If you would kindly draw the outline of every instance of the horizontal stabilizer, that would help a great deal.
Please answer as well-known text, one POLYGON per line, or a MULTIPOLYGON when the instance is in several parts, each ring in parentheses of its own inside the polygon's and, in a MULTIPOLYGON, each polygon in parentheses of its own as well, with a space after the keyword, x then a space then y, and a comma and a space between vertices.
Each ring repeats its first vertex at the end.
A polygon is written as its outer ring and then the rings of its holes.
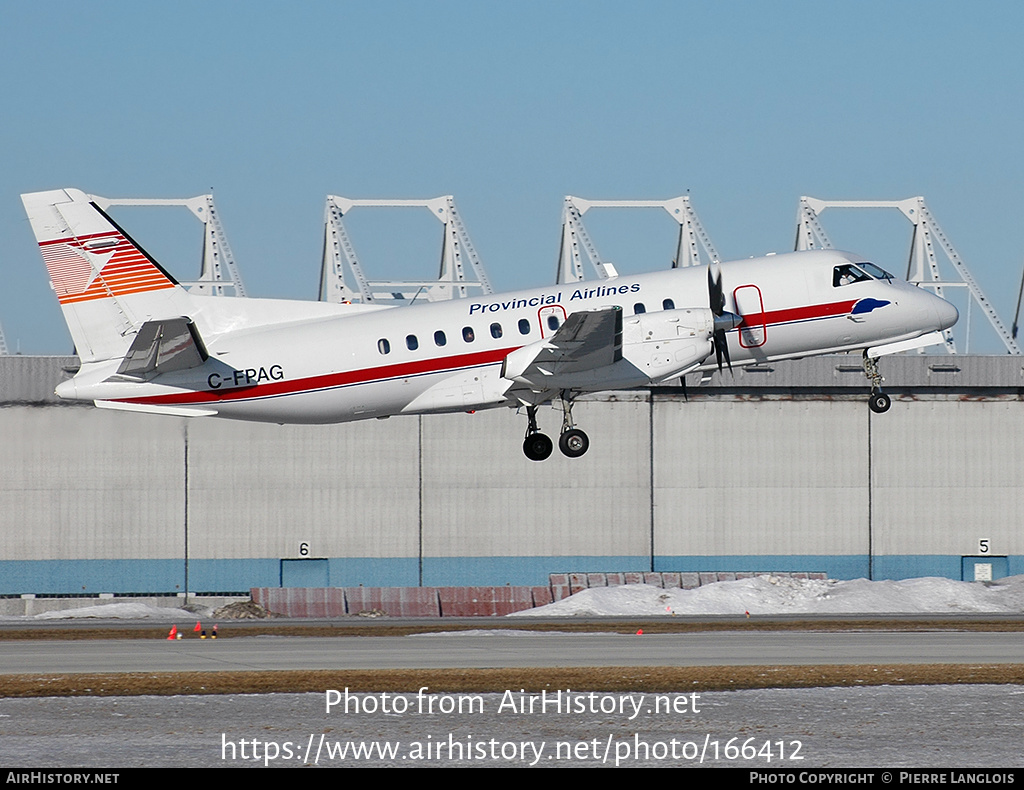
POLYGON ((119 368, 117 374, 141 377, 151 373, 161 373, 192 368, 203 364, 208 359, 208 354, 196 327, 189 317, 147 321, 142 325, 119 368))
POLYGON ((115 401, 108 401, 98 400, 93 402, 97 408, 172 416, 191 417, 214 416, 218 414, 217 410, 199 407, 195 408, 181 407, 157 404, 144 404, 115 401))

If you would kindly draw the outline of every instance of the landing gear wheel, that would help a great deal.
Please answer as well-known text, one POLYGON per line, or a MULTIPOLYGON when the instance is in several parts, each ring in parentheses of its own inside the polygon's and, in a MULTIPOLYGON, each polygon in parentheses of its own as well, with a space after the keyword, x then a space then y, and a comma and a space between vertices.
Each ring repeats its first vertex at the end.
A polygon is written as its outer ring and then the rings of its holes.
POLYGON ((542 461, 546 459, 551 455, 553 448, 553 442, 547 435, 537 432, 528 435, 524 441, 523 446, 523 451, 527 458, 533 461, 542 461))
POLYGON ((868 399, 869 407, 872 412, 880 414, 888 411, 891 405, 891 399, 885 392, 873 392, 868 399))
POLYGON ((559 438, 559 448, 564 455, 571 458, 576 458, 580 457, 586 453, 589 447, 589 439, 585 432, 579 429, 571 429, 563 432, 559 438))

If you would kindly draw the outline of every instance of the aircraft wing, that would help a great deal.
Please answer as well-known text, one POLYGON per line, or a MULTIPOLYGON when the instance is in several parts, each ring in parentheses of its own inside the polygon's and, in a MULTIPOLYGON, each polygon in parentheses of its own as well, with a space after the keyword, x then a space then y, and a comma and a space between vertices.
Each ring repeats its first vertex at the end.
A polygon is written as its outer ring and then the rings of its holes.
POLYGON ((621 307, 606 307, 598 310, 572 313, 554 334, 543 340, 523 347, 511 353, 505 360, 503 376, 537 386, 543 386, 547 378, 595 370, 612 365, 622 359, 622 340, 623 326, 621 307))
POLYGON ((141 377, 151 373, 163 373, 196 367, 204 363, 209 356, 194 323, 186 317, 147 321, 140 328, 116 374, 141 377))

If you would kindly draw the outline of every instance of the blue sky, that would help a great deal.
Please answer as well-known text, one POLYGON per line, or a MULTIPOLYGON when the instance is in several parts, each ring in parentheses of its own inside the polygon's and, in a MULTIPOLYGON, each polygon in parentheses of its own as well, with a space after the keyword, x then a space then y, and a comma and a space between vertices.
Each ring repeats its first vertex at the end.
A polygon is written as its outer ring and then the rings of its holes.
MULTIPOLYGON (((1021 142, 1024 137, 1024 60, 1018 38, 1024 26, 1024 4, 925 2, 373 2, 90 2, 16 3, 0 3, 0 233, 3 243, 0 319, 10 347, 26 353, 66 353, 71 346, 18 197, 21 192, 72 186, 110 197, 183 197, 213 191, 250 295, 313 299, 319 273, 324 196, 429 197, 452 192, 494 284, 502 290, 550 283, 554 277, 562 196, 663 199, 688 191, 723 258, 736 258, 792 248, 798 197, 890 200, 922 194, 1006 322, 1011 322, 1024 254, 1016 228, 1024 211, 1021 142)), ((357 248, 373 275, 427 276, 434 271, 440 239, 428 218, 381 218, 349 224, 357 248)), ((666 217, 592 213, 587 222, 604 256, 630 272, 666 267, 674 249, 674 224, 666 217)), ((898 215, 826 216, 823 221, 837 245, 861 251, 899 272, 904 268, 910 228, 898 215)), ((182 279, 198 266, 198 222, 135 209, 118 218, 182 279)), ((980 351, 1001 351, 990 332, 980 325, 972 341, 980 351)))

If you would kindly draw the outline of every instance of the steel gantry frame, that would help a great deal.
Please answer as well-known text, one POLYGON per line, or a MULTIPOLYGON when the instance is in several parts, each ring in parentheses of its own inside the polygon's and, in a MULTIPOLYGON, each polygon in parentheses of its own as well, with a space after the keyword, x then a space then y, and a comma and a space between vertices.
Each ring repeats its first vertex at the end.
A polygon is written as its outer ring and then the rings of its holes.
POLYGON ((428 301, 438 301, 494 293, 489 278, 471 240, 451 195, 427 199, 391 200, 353 199, 328 194, 325 211, 325 233, 318 300, 339 303, 350 302, 373 303, 389 300, 411 303, 422 297, 428 301), (444 226, 439 277, 435 280, 368 280, 342 219, 355 207, 393 208, 424 207, 444 226))
POLYGON ((189 198, 175 199, 109 198, 91 195, 92 200, 105 211, 112 205, 131 206, 184 206, 204 224, 204 244, 199 279, 180 283, 191 292, 205 295, 245 297, 246 293, 236 264, 217 212, 212 193, 189 198))
POLYGON ((691 204, 689 196, 681 196, 664 200, 589 200, 570 195, 564 198, 562 217, 562 236, 556 278, 557 283, 585 280, 583 261, 584 255, 600 279, 618 276, 614 266, 609 262, 602 260, 583 222, 582 215, 592 208, 600 207, 621 208, 662 208, 680 225, 677 246, 672 268, 686 267, 705 263, 704 257, 710 262, 719 263, 719 256, 691 204))
MULTIPOLYGON (((969 270, 926 205, 923 197, 919 196, 901 200, 883 201, 824 200, 802 195, 798 208, 795 250, 828 249, 833 247, 819 220, 820 213, 829 208, 883 208, 899 210, 913 225, 913 234, 906 275, 908 281, 930 289, 941 297, 945 287, 966 288, 968 292, 967 313, 965 322, 965 352, 969 353, 971 308, 973 303, 981 310, 1010 354, 1021 355, 1021 350, 1012 333, 1008 331, 969 270), (935 248, 941 249, 960 281, 943 281, 935 248)), ((951 329, 943 332, 947 353, 958 353, 951 329)))

